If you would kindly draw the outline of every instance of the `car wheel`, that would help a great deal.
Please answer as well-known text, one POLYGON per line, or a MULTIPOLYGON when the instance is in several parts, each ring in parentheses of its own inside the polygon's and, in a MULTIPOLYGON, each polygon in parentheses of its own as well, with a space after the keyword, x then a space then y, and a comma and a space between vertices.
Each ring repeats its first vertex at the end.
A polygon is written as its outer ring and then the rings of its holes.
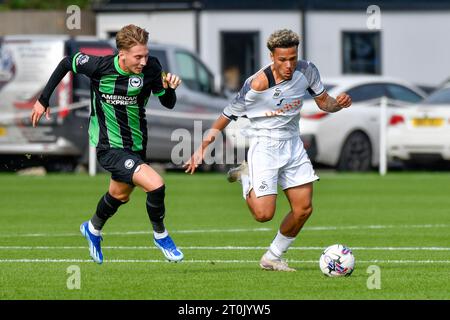
POLYGON ((367 171, 371 169, 372 147, 369 139, 365 133, 361 132, 354 132, 347 138, 341 151, 340 157, 338 162, 337 169, 340 171, 367 171))

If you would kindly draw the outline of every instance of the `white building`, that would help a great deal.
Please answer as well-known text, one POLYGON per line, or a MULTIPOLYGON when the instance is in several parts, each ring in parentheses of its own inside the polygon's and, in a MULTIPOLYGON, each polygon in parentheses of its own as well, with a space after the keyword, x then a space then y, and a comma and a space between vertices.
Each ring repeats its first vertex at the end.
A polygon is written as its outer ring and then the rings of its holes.
POLYGON ((435 86, 450 77, 450 41, 446 41, 450 28, 450 2, 442 0, 416 1, 394 0, 376 1, 378 7, 370 7, 372 1, 305 1, 281 0, 273 1, 249 0, 151 1, 111 1, 106 4, 95 7, 96 15, 97 35, 104 38, 113 36, 122 26, 131 23, 144 27, 149 31, 151 40, 163 43, 177 44, 197 52, 215 74, 223 76, 226 70, 238 70, 240 83, 248 76, 270 61, 266 43, 268 36, 276 29, 287 28, 298 32, 302 39, 300 50, 301 57, 313 61, 318 67, 324 77, 339 76, 345 74, 379 74, 401 78, 423 86, 435 86))

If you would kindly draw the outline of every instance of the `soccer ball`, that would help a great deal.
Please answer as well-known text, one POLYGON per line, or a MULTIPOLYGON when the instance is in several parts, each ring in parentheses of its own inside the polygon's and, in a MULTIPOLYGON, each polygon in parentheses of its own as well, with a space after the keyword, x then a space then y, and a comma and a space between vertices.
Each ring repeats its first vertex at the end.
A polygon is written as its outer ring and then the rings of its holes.
POLYGON ((340 244, 335 244, 325 249, 322 254, 319 261, 320 268, 324 275, 331 277, 350 276, 354 269, 355 259, 350 248, 340 244))

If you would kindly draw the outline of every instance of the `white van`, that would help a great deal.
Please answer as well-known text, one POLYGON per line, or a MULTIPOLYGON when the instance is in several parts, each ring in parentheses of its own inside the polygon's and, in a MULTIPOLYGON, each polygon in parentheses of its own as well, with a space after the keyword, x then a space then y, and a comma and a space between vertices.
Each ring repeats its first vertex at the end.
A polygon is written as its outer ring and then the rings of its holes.
POLYGON ((64 56, 71 55, 79 51, 89 54, 98 55, 106 55, 113 54, 114 50, 107 41, 102 41, 92 37, 76 37, 48 35, 13 35, 0 38, 0 170, 11 170, 37 164, 43 165, 49 170, 72 170, 79 161, 87 154, 88 136, 87 128, 89 113, 89 104, 90 90, 89 81, 85 76, 68 73, 55 90, 50 100, 52 114, 50 120, 42 118, 39 125, 35 129, 31 125, 30 116, 32 108, 55 68, 64 56))

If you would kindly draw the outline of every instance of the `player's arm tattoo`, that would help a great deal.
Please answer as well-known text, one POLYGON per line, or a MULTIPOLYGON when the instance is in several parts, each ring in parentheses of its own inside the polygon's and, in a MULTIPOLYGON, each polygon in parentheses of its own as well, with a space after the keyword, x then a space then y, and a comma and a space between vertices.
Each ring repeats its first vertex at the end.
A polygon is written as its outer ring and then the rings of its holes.
POLYGON ((342 109, 342 108, 336 100, 332 97, 327 94, 329 93, 323 92, 325 93, 315 98, 316 103, 320 109, 326 112, 332 112, 330 113, 336 112, 342 109))

